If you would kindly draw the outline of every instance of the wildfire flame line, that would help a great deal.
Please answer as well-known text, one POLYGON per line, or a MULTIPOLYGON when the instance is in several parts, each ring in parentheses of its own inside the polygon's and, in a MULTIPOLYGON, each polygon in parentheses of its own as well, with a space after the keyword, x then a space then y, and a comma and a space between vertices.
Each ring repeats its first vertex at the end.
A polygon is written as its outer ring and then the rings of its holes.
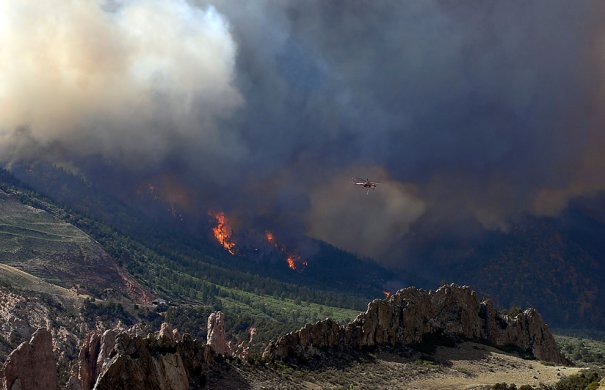
POLYGON ((289 268, 293 269, 291 270, 296 270, 296 264, 293 258, 292 257, 288 257, 287 260, 289 268))
POLYGON ((272 232, 266 230, 265 237, 268 243, 272 245, 281 252, 286 254, 286 260, 288 265, 290 269, 295 270, 300 269, 298 270, 303 270, 308 266, 308 262, 305 260, 301 260, 300 256, 295 255, 287 253, 287 249, 282 245, 281 245, 276 241, 274 236, 272 232))
POLYGON ((264 233, 266 234, 265 235, 266 239, 269 243, 274 244, 274 237, 272 232, 268 231, 264 233))
MULTIPOLYGON (((232 255, 235 255, 236 251, 236 244, 233 238, 233 233, 230 221, 222 211, 217 213, 211 212, 208 213, 216 220, 216 226, 212 228, 212 233, 219 244, 232 255)), ((286 247, 277 242, 273 233, 269 231, 265 231, 265 237, 266 241, 280 252, 286 256, 286 261, 290 269, 295 270, 303 270, 308 266, 308 262, 306 260, 302 260, 301 257, 288 251, 286 247)))
POLYGON ((212 227, 213 234, 216 239, 231 255, 235 255, 235 243, 232 238, 232 230, 229 221, 223 212, 218 213, 211 213, 209 214, 215 218, 217 224, 213 229, 212 227))

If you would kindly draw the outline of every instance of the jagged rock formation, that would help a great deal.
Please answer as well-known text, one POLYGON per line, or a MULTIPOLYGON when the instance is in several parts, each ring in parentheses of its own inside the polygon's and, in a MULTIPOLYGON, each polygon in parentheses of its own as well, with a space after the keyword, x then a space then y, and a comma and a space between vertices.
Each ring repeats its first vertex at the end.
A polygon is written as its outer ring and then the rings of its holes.
POLYGON ((153 334, 144 326, 138 324, 127 329, 117 329, 105 331, 102 335, 98 332, 90 332, 83 342, 74 371, 65 388, 71 390, 81 390, 126 388, 189 389, 190 379, 199 384, 200 377, 210 366, 217 347, 221 354, 245 358, 249 353, 249 345, 257 329, 250 328, 250 341, 233 346, 233 354, 226 341, 224 330, 224 316, 221 311, 210 315, 208 322, 210 328, 208 343, 193 341, 189 335, 182 336, 166 322, 162 324, 159 332, 153 334))
POLYGON ((285 359, 291 357, 308 357, 318 353, 320 349, 343 350, 386 345, 409 345, 422 342, 427 335, 445 335, 483 341, 498 347, 511 347, 529 353, 541 360, 557 363, 567 363, 558 348, 552 335, 539 314, 533 309, 528 309, 514 317, 498 314, 489 300, 479 302, 476 293, 466 286, 462 287, 451 284, 433 291, 411 288, 402 289, 386 300, 375 300, 370 303, 366 312, 361 314, 349 324, 342 326, 330 319, 307 325, 298 331, 289 333, 281 337, 274 343, 268 345, 263 354, 264 359, 285 359))
POLYGON ((255 336, 257 332, 256 328, 252 327, 248 329, 249 337, 248 341, 242 341, 238 343, 231 341, 229 344, 229 348, 233 357, 236 357, 240 359, 247 359, 250 355, 250 347, 252 344, 255 336))
MULTIPOLYGON (((557 363, 566 363, 546 325, 535 310, 528 309, 514 317, 498 313, 489 300, 479 301, 471 288, 448 285, 435 291, 407 288, 399 291, 386 300, 376 300, 370 303, 367 311, 345 326, 329 319, 308 325, 297 331, 285 335, 267 347, 263 355, 265 359, 307 358, 326 350, 352 351, 377 346, 403 346, 421 342, 431 335, 442 335, 474 340, 500 347, 511 347, 525 353, 530 353, 542 360, 557 363)), ((243 359, 247 357, 255 329, 250 328, 250 341, 226 344, 223 312, 211 313, 208 322, 208 342, 193 340, 189 334, 182 336, 167 324, 162 324, 159 332, 151 333, 141 324, 127 329, 117 329, 90 333, 83 342, 72 376, 65 387, 70 390, 115 389, 128 389, 135 388, 176 390, 202 387, 210 380, 216 380, 214 373, 220 372, 221 363, 215 363, 216 357, 222 355, 243 359)), ((57 362, 53 352, 52 337, 49 331, 40 328, 30 341, 22 344, 10 354, 0 374, 1 389, 57 389, 57 362)))
POLYGON ((37 328, 44 328, 50 325, 48 308, 34 299, 29 299, 23 294, 18 294, 5 288, 0 288, 0 319, 0 336, 5 340, 15 340, 9 345, 0 345, 1 352, 0 357, 3 361, 10 352, 24 340, 29 339, 37 328))
POLYGON ((256 334, 256 328, 251 328, 248 330, 249 338, 246 342, 245 340, 237 341, 233 340, 227 341, 224 328, 224 314, 220 311, 209 314, 207 328, 207 344, 218 354, 244 359, 248 358, 250 353, 250 347, 256 334))
POLYGON ((88 334, 83 343, 78 356, 77 377, 71 377, 66 387, 71 390, 89 390, 93 388, 96 382, 98 375, 110 360, 109 356, 115 345, 116 337, 116 331, 112 330, 107 330, 101 334, 97 332, 92 332, 88 334))
POLYGON ((173 329, 170 325, 165 322, 161 324, 161 327, 159 332, 159 336, 168 338, 173 341, 180 341, 181 337, 177 329, 173 329))
POLYGON ((181 341, 174 341, 172 338, 151 334, 144 338, 131 336, 126 333, 120 333, 116 339, 116 344, 111 353, 111 358, 100 372, 94 389, 102 390, 125 389, 155 389, 188 390, 191 383, 203 383, 205 373, 213 363, 213 354, 211 350, 206 344, 192 339, 189 335, 185 335, 181 341))
POLYGON ((178 331, 166 323, 162 323, 160 330, 156 336, 150 335, 147 327, 142 324, 138 324, 126 329, 119 328, 107 330, 101 334, 97 331, 89 333, 82 343, 76 366, 76 375, 73 375, 68 382, 66 388, 70 390, 90 390, 94 388, 100 374, 106 371, 116 353, 115 348, 118 334, 123 338, 127 336, 129 339, 144 338, 154 338, 174 343, 182 340, 178 331))
POLYGON ((84 341, 78 358, 77 375, 70 378, 67 388, 71 390, 147 388, 152 389, 189 389, 192 384, 198 385, 205 382, 205 373, 211 368, 216 354, 224 354, 244 358, 248 357, 250 344, 256 332, 254 328, 250 328, 250 338, 247 343, 243 341, 238 345, 234 345, 232 354, 225 339, 223 313, 218 312, 210 314, 208 343, 192 339, 190 335, 181 336, 178 331, 165 323, 162 324, 159 332, 155 334, 148 334, 138 325, 122 331, 109 330, 101 335, 96 332, 90 333, 84 341))
POLYGON ((29 342, 25 342, 20 345, 9 355, 3 367, 0 377, 0 385, 3 390, 49 390, 58 389, 57 366, 57 362, 53 350, 51 333, 46 329, 42 328, 37 330, 32 336, 29 342))
POLYGON ((36 302, 31 302, 24 296, 3 288, 0 291, 0 315, 3 321, 0 325, 0 332, 6 339, 10 339, 15 336, 20 336, 22 340, 31 336, 36 329, 47 326, 49 314, 47 308, 36 302))
POLYGON ((227 354, 229 351, 229 347, 226 340, 224 326, 224 316, 222 312, 218 311, 219 312, 214 312, 209 315, 207 325, 207 343, 216 353, 221 354, 227 354))

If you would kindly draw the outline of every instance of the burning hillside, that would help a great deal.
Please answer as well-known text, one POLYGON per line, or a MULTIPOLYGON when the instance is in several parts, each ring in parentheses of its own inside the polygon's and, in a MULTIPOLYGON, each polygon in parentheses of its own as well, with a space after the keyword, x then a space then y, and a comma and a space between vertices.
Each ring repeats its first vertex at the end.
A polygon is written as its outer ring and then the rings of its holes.
POLYGON ((308 262, 297 255, 290 253, 285 246, 277 242, 273 233, 269 231, 265 232, 265 237, 268 243, 272 245, 281 254, 286 256, 286 260, 290 269, 295 270, 304 270, 308 266, 308 262))
POLYGON ((231 220, 222 212, 209 212, 209 215, 213 217, 215 224, 211 230, 216 241, 227 251, 232 255, 239 254, 254 253, 258 253, 258 245, 264 246, 269 248, 269 253, 277 254, 280 258, 284 258, 290 269, 301 271, 305 269, 308 265, 308 261, 303 259, 277 240, 274 234, 270 231, 264 232, 264 240, 256 241, 256 244, 252 244, 248 241, 254 242, 256 240, 251 240, 246 238, 259 236, 258 232, 251 231, 246 234, 236 236, 234 233, 231 220), (240 240, 243 242, 238 244, 240 240))
POLYGON ((304 260, 301 260, 300 256, 290 255, 292 256, 288 256, 287 261, 289 268, 293 270, 303 270, 308 266, 308 262, 304 260))
POLYGON ((236 245, 233 239, 233 233, 230 222, 223 212, 214 213, 210 212, 209 214, 216 219, 216 226, 212 228, 213 235, 220 245, 232 255, 235 255, 235 247, 236 245))
POLYGON ((268 230, 265 234, 265 237, 267 241, 271 244, 274 244, 275 241, 273 233, 269 231, 268 230))

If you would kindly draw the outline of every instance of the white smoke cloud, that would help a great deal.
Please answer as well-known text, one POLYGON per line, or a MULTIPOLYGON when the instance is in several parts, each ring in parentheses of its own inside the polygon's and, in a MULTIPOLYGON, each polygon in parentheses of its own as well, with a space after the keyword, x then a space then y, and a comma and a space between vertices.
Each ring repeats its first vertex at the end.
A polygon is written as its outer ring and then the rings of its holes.
POLYGON ((118 2, 66 0, 24 1, 0 0, 0 136, 0 152, 3 160, 27 156, 57 146, 71 156, 98 154, 132 164, 158 161, 183 145, 195 145, 200 151, 233 146, 228 136, 220 134, 215 123, 240 105, 243 99, 233 85, 236 50, 226 19, 211 6, 200 8, 192 6, 185 0, 135 0, 118 2))

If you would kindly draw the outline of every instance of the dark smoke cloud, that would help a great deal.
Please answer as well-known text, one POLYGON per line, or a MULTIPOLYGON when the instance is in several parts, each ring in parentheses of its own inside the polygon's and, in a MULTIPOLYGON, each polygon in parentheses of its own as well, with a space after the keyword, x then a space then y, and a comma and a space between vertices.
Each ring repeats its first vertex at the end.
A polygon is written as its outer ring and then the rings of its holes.
MULTIPOLYGON (((556 215, 575 197, 605 189, 603 148, 605 144, 602 112, 605 35, 600 20, 605 4, 599 1, 375 1, 264 1, 246 2, 225 0, 218 2, 120 2, 86 10, 89 23, 72 24, 75 32, 102 37, 93 43, 78 40, 72 44, 104 62, 84 61, 79 71, 94 83, 97 73, 102 76, 94 94, 72 95, 61 80, 39 84, 14 82, 15 89, 0 87, 0 102, 16 101, 10 116, 0 117, 0 148, 7 161, 45 151, 49 158, 97 178, 111 176, 114 183, 163 183, 172 190, 170 198, 191 214, 206 215, 207 209, 222 209, 234 215, 240 225, 279 229, 293 236, 309 234, 345 248, 392 262, 385 253, 405 236, 419 219, 431 226, 457 226, 455 221, 472 221, 486 229, 507 229, 509 223, 521 214, 556 215), (129 78, 127 70, 150 56, 159 62, 168 57, 171 68, 159 68, 169 77, 129 78), (154 22, 163 40, 137 37, 135 10, 159 18, 154 22), (349 176, 377 176, 385 184, 369 197, 355 190, 349 176), (83 110, 64 110, 74 99, 83 101, 83 110)), ((23 31, 32 19, 46 20, 47 7, 32 4, 23 24, 1 29, 3 39, 16 39, 10 28, 23 31)), ((14 43, 13 58, 27 58, 36 47, 29 41, 14 43)), ((52 11, 66 17, 83 11, 76 1, 52 11)), ((48 48, 49 54, 71 47, 68 34, 57 37, 57 48, 48 48)), ((7 58, 2 58, 0 70, 6 74, 7 58)))

